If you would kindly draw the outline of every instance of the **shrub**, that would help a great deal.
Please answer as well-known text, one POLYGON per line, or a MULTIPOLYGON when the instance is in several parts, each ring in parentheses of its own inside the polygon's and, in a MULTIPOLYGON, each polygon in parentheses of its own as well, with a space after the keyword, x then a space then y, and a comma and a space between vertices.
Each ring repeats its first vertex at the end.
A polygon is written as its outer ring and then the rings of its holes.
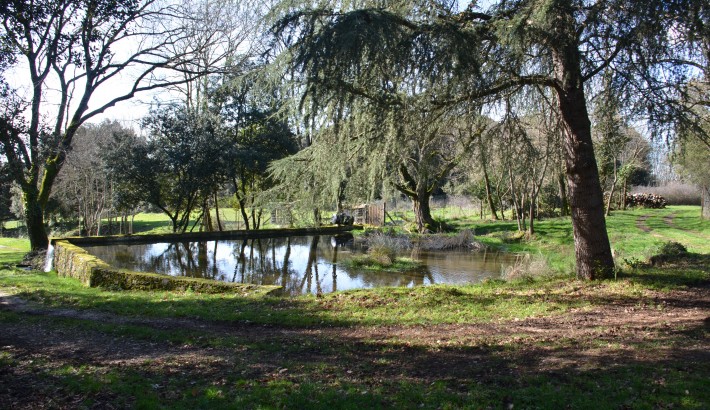
POLYGON ((653 266, 660 266, 668 262, 676 261, 683 258, 687 257, 689 255, 685 246, 677 242, 665 242, 661 247, 658 254, 650 258, 650 264, 653 266))
POLYGON ((687 253, 687 248, 683 245, 677 242, 665 242, 661 247, 659 251, 659 255, 666 255, 671 256, 682 255, 687 253))

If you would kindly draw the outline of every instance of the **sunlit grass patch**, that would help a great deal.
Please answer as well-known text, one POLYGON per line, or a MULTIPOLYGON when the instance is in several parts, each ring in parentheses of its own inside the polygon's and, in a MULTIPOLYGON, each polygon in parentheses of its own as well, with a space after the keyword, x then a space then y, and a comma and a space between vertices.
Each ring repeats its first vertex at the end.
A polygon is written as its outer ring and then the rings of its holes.
POLYGON ((403 272, 414 271, 421 268, 423 266, 422 262, 414 259, 401 257, 396 257, 393 259, 386 255, 375 255, 368 254, 364 255, 356 255, 344 260, 340 263, 348 267, 368 270, 388 272, 403 272))

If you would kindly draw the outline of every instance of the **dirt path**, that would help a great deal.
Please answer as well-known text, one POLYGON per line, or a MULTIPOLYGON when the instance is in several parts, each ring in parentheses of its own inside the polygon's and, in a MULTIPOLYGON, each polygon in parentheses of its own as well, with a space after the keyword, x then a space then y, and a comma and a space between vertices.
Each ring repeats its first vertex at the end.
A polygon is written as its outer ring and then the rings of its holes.
POLYGON ((663 217, 663 222, 669 227, 673 229, 676 229, 686 231, 686 229, 678 227, 673 223, 674 219, 676 215, 674 212, 663 217))
MULTIPOLYGON (((577 384, 578 376, 623 382, 624 372, 649 371, 649 381, 663 385, 665 378, 683 381, 688 374, 697 378, 710 377, 710 283, 699 286, 690 286, 671 291, 650 290, 641 284, 633 296, 620 296, 612 284, 570 286, 571 290, 560 297, 582 302, 583 307, 554 316, 489 322, 415 326, 294 327, 183 318, 147 318, 123 316, 96 310, 58 309, 31 302, 0 290, 0 409, 85 408, 133 408, 141 405, 131 389, 148 389, 166 403, 223 389, 232 398, 246 380, 257 388, 280 383, 290 386, 313 384, 319 388, 342 385, 358 391, 383 391, 382 397, 394 394, 403 386, 435 386, 442 383, 449 394, 464 398, 477 383, 492 391, 517 382, 524 386, 539 376, 556 388, 577 384), (135 387, 127 386, 122 380, 136 380, 135 387)), ((653 233, 644 215, 635 222, 643 232, 653 233)), ((597 384, 597 393, 604 393, 609 385, 597 384)), ((671 228, 674 219, 666 217, 663 222, 671 228)), ((374 408, 388 407, 386 402, 372 404, 374 408)), ((705 400, 700 394, 691 393, 693 399, 705 400)), ((497 407, 506 408, 510 402, 502 401, 497 407)))
MULTIPOLYGON (((670 214, 666 215, 661 219, 668 228, 680 231, 689 236, 695 239, 706 240, 710 240, 707 236, 698 231, 679 227, 673 222, 676 216, 675 212, 670 214)), ((637 218, 635 223, 637 228, 645 233, 648 233, 657 238, 665 240, 669 240, 669 238, 650 227, 646 222, 652 215, 642 215, 637 218)))
POLYGON ((685 233, 695 237, 699 239, 710 240, 708 236, 703 234, 702 232, 677 226, 674 222, 676 216, 675 212, 670 214, 663 217, 663 221, 669 228, 681 231, 685 233))
POLYGON ((640 230, 646 233, 648 233, 652 231, 652 230, 646 223, 646 221, 652 216, 650 215, 641 215, 643 216, 639 216, 636 220, 636 227, 640 230))

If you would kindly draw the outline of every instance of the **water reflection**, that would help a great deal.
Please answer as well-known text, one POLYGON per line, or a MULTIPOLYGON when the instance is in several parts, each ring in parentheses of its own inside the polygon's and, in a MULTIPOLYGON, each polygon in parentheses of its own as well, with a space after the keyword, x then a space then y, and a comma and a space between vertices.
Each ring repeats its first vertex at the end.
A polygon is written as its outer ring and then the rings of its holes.
POLYGON ((408 252, 405 256, 422 261, 424 266, 409 272, 401 273, 378 272, 347 267, 341 262, 364 251, 353 244, 352 236, 305 236, 282 238, 204 241, 200 242, 174 242, 143 244, 123 244, 83 247, 90 253, 119 268, 172 275, 212 279, 221 281, 282 286, 285 294, 293 295, 309 293, 317 294, 356 288, 368 288, 384 286, 413 286, 439 283, 462 284, 479 282, 488 277, 498 277, 502 268, 515 262, 515 256, 501 253, 475 253, 467 251, 428 252, 416 250, 408 252))

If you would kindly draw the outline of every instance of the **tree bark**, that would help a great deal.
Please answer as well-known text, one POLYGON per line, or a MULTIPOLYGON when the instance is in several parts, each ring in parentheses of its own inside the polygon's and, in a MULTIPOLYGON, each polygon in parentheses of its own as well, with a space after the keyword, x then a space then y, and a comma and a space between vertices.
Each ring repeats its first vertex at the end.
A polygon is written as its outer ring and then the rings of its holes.
POLYGON ((613 177, 609 194, 609 196, 606 207, 605 212, 605 216, 609 216, 611 210, 611 206, 613 198, 613 196, 615 192, 616 185, 618 178, 616 159, 614 159, 614 166, 613 177))
MULTIPOLYGON (((580 53, 573 41, 565 41, 553 50, 553 61, 557 83, 556 88, 561 113, 564 124, 564 137, 565 160, 574 237, 578 278, 589 280, 612 277, 615 269, 605 222, 603 196, 591 136, 591 125, 585 99, 580 61, 580 53)), ((569 35, 574 35, 572 30, 569 35)))
POLYGON ((523 226, 521 223, 521 217, 520 206, 518 205, 518 201, 516 195, 513 178, 512 175, 512 171, 509 166, 508 170, 509 172, 509 179, 511 192, 511 196, 513 204, 513 208, 515 215, 519 231, 524 231, 523 226))
POLYGON ((417 197, 412 198, 413 204, 413 210, 418 232, 423 233, 429 232, 436 229, 437 224, 431 215, 430 200, 431 193, 426 190, 420 190, 416 196, 417 197))
POLYGON ((249 217, 247 213, 245 208, 246 204, 246 194, 243 189, 241 189, 240 185, 236 178, 233 178, 232 180, 235 190, 235 195, 239 204, 240 208, 240 212, 243 220, 245 224, 245 230, 250 230, 249 217))
POLYGON ((219 211, 220 213, 219 207, 217 194, 215 191, 214 196, 216 215, 217 227, 220 232, 223 231, 223 227, 220 216, 219 211))
POLYGON ((701 211, 701 218, 710 220, 710 186, 705 186, 701 188, 701 195, 702 199, 701 206, 702 204, 701 211))
POLYGON ((43 216, 44 212, 38 200, 38 193, 34 185, 28 188, 23 190, 23 203, 25 215, 25 220, 30 241, 31 251, 47 250, 49 242, 47 234, 45 230, 43 216))

